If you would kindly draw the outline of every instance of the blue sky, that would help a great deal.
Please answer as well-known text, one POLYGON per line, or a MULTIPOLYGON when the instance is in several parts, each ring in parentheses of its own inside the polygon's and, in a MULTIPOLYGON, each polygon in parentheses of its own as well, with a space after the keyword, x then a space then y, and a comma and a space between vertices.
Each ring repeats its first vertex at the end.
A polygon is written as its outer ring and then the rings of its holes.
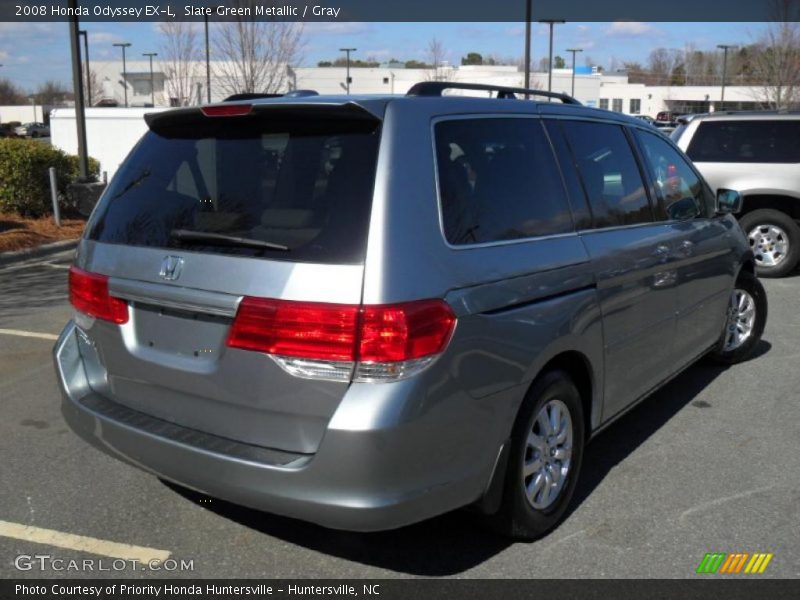
MULTIPOLYGON (((327 23, 307 23, 302 65, 308 66, 339 56, 338 48, 346 45, 357 48, 354 58, 386 60, 390 58, 425 60, 427 44, 434 36, 442 42, 450 61, 457 63, 463 55, 471 51, 508 57, 523 56, 524 26, 520 23, 371 23, 331 22, 327 23)), ((568 23, 556 26, 554 53, 567 57, 566 47, 580 47, 585 49, 578 59, 580 65, 586 56, 609 69, 614 58, 619 62, 630 60, 645 61, 650 50, 657 47, 680 48, 691 42, 699 49, 712 49, 719 43, 739 44, 752 42, 766 26, 761 23, 651 23, 631 22, 593 23, 568 23)), ((0 77, 8 78, 29 92, 46 79, 71 82, 67 23, 0 23, 0 77)), ((134 44, 128 50, 130 58, 141 58, 141 53, 159 51, 160 39, 156 23, 102 23, 84 23, 89 35, 91 60, 118 60, 120 53, 111 43, 125 41, 134 44)), ((535 64, 547 54, 547 27, 536 23, 534 27, 533 59, 535 64)))

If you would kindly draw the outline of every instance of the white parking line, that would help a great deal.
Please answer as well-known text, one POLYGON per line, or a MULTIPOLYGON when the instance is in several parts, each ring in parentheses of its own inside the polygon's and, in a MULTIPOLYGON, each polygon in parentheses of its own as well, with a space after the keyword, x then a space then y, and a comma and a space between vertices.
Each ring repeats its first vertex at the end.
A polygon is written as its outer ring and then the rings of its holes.
POLYGON ((43 333, 26 331, 22 330, 4 329, 0 329, 0 335, 10 335, 14 336, 36 338, 54 341, 58 339, 58 336, 54 334, 43 333))
POLYGON ((60 532, 55 530, 47 529, 4 521, 0 521, 0 536, 53 546, 61 548, 127 560, 135 560, 145 564, 151 561, 164 561, 172 554, 168 551, 107 541, 89 537, 60 532))

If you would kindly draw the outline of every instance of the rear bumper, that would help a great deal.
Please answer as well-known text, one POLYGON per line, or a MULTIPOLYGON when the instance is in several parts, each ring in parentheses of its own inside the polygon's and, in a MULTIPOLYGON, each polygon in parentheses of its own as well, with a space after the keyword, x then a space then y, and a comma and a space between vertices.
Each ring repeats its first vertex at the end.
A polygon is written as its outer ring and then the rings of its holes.
MULTIPOLYGON (((417 522, 478 500, 483 494, 490 479, 502 437, 495 441, 489 435, 465 445, 464 439, 474 434, 472 427, 465 427, 461 434, 452 430, 457 421, 445 408, 404 419, 374 411, 358 424, 334 416, 315 455, 295 454, 246 445, 180 427, 137 412, 98 396, 91 390, 85 374, 74 323, 70 322, 62 333, 54 349, 55 364, 62 393, 62 411, 68 426, 87 442, 114 457, 186 487, 245 506, 317 523, 332 528, 359 531, 386 530, 417 522), (449 441, 435 438, 448 431, 449 441), (451 449, 462 448, 456 456, 451 449)), ((364 399, 357 397, 340 410, 352 412, 364 399)))

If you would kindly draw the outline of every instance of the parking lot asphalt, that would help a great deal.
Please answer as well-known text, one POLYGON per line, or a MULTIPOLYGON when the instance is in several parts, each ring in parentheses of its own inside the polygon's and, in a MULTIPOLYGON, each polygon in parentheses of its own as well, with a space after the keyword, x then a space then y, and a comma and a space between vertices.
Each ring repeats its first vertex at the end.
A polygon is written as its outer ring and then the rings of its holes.
POLYGON ((0 268, 0 329, 41 334, 42 338, 0 333, 0 577, 33 577, 370 577, 441 576, 495 578, 631 577, 694 578, 696 568, 707 552, 767 552, 775 554, 762 577, 800 577, 800 369, 799 276, 765 282, 770 304, 768 325, 755 359, 724 370, 706 361, 692 367, 601 434, 587 449, 583 475, 566 521, 547 537, 533 543, 512 543, 483 530, 469 511, 457 511, 401 530, 372 534, 345 533, 238 507, 163 483, 155 477, 114 460, 89 447, 66 428, 59 410, 60 399, 50 356, 53 340, 72 313, 66 298, 66 273, 70 253, 0 268), (110 541, 168 554, 174 559, 193 560, 193 570, 167 572, 127 568, 121 571, 16 570, 15 556, 45 554, 67 560, 111 556, 110 541), (69 534, 100 540, 93 553, 8 536, 9 523, 56 531, 41 538, 69 548, 69 534))

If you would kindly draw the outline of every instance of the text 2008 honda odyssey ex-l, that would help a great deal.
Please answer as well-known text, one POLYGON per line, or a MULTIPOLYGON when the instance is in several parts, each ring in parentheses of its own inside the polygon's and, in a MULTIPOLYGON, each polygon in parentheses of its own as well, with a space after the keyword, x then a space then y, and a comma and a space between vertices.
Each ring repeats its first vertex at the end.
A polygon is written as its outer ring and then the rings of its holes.
POLYGON ((716 199, 693 167, 668 139, 633 119, 581 106, 565 95, 556 102, 526 101, 507 88, 493 88, 496 97, 468 97, 478 85, 429 83, 416 85, 406 97, 317 97, 254 100, 148 114, 149 131, 127 158, 93 213, 70 273, 70 297, 76 311, 54 348, 66 420, 79 435, 111 455, 193 489, 241 504, 338 528, 363 531, 394 528, 466 505, 477 505, 499 529, 519 537, 537 537, 558 523, 576 486, 585 444, 594 433, 709 351, 729 364, 749 356, 761 336, 767 313, 766 295, 756 278, 750 248, 733 216, 740 197, 724 189, 716 199), (459 87, 461 95, 441 94, 444 87, 459 87))

